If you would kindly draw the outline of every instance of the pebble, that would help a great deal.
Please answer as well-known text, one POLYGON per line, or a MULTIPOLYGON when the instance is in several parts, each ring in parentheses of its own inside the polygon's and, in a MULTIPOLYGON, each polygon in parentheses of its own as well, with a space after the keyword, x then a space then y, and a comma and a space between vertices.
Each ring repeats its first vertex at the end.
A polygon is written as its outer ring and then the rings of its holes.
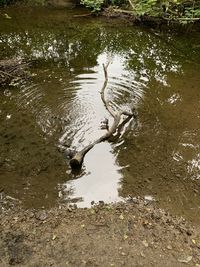
POLYGON ((43 221, 47 219, 48 216, 47 215, 46 211, 44 210, 40 211, 38 211, 35 215, 36 219, 43 221))
POLYGON ((178 262, 185 263, 189 263, 192 259, 194 257, 191 256, 186 257, 188 258, 178 259, 178 262))
POLYGON ((167 248, 168 250, 172 250, 172 246, 170 245, 168 245, 167 248))
POLYGON ((145 247, 148 247, 149 246, 146 240, 143 240, 142 242, 145 247))

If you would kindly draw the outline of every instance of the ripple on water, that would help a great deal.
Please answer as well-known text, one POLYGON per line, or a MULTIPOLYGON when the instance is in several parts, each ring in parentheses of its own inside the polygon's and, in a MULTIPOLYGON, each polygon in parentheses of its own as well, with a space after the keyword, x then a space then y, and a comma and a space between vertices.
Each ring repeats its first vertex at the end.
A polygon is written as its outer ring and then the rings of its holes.
POLYGON ((112 106, 115 110, 125 110, 131 112, 131 110, 137 107, 144 97, 144 93, 145 83, 140 81, 135 81, 133 77, 128 74, 126 75, 121 76, 123 77, 111 77, 110 79, 110 83, 108 89, 109 94, 110 102, 112 106))

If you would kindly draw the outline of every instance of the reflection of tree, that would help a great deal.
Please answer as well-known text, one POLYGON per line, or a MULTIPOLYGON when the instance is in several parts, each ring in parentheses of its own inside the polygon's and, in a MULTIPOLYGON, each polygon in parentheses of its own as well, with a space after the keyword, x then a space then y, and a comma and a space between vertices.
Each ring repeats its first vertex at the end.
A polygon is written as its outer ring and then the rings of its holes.
POLYGON ((37 29, 31 28, 24 31, 8 32, 2 33, 1 40, 4 48, 1 56, 2 58, 4 53, 9 53, 10 56, 18 56, 32 59, 53 60, 54 64, 58 66, 62 63, 69 68, 75 68, 81 72, 81 68, 92 67, 97 64, 97 56, 106 50, 111 53, 120 55, 126 59, 125 68, 135 72, 137 80, 141 75, 145 75, 149 79, 156 77, 161 80, 165 77, 168 72, 177 71, 180 66, 180 62, 174 58, 173 53, 167 44, 150 33, 136 29, 128 28, 125 32, 123 27, 115 28, 108 28, 101 24, 94 24, 78 26, 73 22, 70 26, 65 28, 51 25, 48 29, 37 29))

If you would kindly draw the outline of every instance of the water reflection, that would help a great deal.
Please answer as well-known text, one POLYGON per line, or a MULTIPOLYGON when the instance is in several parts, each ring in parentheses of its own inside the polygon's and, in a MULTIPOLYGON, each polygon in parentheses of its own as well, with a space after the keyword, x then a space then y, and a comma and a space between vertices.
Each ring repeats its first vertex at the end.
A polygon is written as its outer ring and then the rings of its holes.
POLYGON ((78 206, 83 207, 90 206, 92 201, 98 202, 98 201, 102 200, 106 202, 113 202, 117 201, 121 199, 118 194, 119 182, 121 176, 117 169, 112 167, 115 166, 115 158, 112 153, 112 149, 109 143, 103 143, 98 145, 91 151, 86 158, 85 163, 85 168, 84 179, 81 177, 77 179, 73 179, 65 183, 60 186, 61 197, 63 201, 64 200, 71 202, 78 202, 78 206))
MULTIPOLYGON (((13 18, 9 21, 2 17, 0 19, 0 57, 22 57, 32 62, 32 80, 17 89, 12 90, 5 88, 0 91, 1 110, 0 115, 1 124, 0 133, 1 148, 0 161, 0 170, 1 186, 10 194, 22 200, 28 206, 54 205, 59 201, 78 201, 80 206, 88 205, 93 200, 115 201, 128 196, 149 195, 160 201, 162 205, 182 214, 190 214, 191 208, 196 207, 196 216, 200 203, 198 198, 200 169, 199 164, 199 132, 198 128, 199 118, 199 77, 198 66, 200 55, 196 48, 189 49, 188 36, 184 40, 183 35, 157 33, 111 21, 107 22, 102 19, 73 19, 73 14, 61 10, 31 9, 20 10, 10 9, 5 11, 13 18), (82 173, 78 175, 71 174, 66 159, 57 149, 59 143, 80 149, 103 134, 99 123, 106 117, 112 120, 104 107, 99 94, 104 80, 102 65, 109 59, 113 60, 108 70, 109 80, 106 96, 115 110, 121 109, 129 111, 136 107, 139 114, 137 121, 131 120, 124 128, 119 138, 112 143, 104 143, 97 146, 86 156, 82 173)), ((194 45, 199 40, 195 34, 194 45)))

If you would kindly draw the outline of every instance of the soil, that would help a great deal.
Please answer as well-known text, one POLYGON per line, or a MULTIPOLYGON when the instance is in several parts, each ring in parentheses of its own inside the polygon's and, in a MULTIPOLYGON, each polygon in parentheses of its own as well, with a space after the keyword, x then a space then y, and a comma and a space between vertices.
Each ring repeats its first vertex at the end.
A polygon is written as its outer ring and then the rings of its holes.
POLYGON ((92 205, 90 209, 77 209, 76 206, 62 206, 48 210, 43 209, 39 210, 25 210, 20 205, 16 205, 15 201, 11 199, 10 201, 1 201, 0 264, 1 267, 10 266, 64 266, 138 266, 200 266, 200 229, 183 218, 173 216, 158 207, 158 203, 152 202, 142 199, 133 199, 124 203, 120 203, 109 205, 102 202, 92 205))

